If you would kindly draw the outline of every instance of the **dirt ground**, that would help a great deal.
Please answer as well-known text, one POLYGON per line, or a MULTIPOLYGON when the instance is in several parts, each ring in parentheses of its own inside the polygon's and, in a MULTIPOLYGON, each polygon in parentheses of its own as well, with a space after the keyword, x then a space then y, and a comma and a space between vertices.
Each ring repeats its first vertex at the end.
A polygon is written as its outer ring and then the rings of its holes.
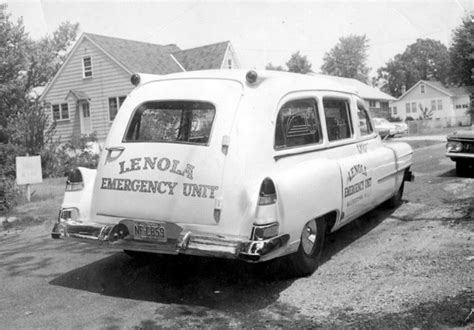
POLYGON ((43 328, 150 329, 159 328, 295 328, 337 327, 374 328, 420 328, 425 329, 455 327, 474 328, 474 296, 473 292, 474 256, 474 178, 460 178, 455 175, 454 163, 444 157, 444 143, 415 149, 414 182, 405 184, 404 204, 395 209, 378 208, 329 236, 319 269, 311 276, 304 278, 287 278, 284 263, 278 262, 256 266, 237 261, 201 258, 153 257, 143 260, 131 259, 122 252, 103 251, 81 243, 52 240, 49 235, 53 220, 34 226, 0 232, 0 324, 6 329, 43 328))

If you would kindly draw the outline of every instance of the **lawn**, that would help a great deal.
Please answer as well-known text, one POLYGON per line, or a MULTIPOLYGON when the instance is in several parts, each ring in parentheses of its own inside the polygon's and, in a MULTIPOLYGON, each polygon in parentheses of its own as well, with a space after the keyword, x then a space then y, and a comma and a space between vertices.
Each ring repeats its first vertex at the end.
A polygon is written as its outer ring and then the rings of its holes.
MULTIPOLYGON (((28 225, 39 224, 49 220, 56 220, 63 199, 65 187, 66 178, 51 178, 43 179, 43 183, 31 185, 31 202, 27 202, 25 192, 19 199, 18 204, 14 206, 9 210, 0 214, 0 216, 9 219, 15 217, 19 219, 15 223, 15 227, 18 225, 28 225)), ((4 229, 12 228, 12 224, 4 222, 3 225, 4 229)))

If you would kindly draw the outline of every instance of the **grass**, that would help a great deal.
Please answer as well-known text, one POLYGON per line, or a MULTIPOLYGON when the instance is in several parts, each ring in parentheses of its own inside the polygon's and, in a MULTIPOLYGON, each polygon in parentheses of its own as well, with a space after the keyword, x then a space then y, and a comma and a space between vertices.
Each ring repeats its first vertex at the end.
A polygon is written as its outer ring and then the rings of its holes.
MULTIPOLYGON (((13 207, 6 212, 0 213, 0 217, 6 217, 7 219, 11 217, 16 217, 20 221, 14 222, 15 226, 20 225, 35 225, 40 224, 48 220, 56 220, 64 196, 65 184, 66 178, 46 178, 42 183, 31 185, 31 201, 27 203, 25 189, 22 189, 23 194, 19 199, 18 204, 13 207)), ((3 228, 6 229, 12 228, 14 224, 3 222, 3 228)))

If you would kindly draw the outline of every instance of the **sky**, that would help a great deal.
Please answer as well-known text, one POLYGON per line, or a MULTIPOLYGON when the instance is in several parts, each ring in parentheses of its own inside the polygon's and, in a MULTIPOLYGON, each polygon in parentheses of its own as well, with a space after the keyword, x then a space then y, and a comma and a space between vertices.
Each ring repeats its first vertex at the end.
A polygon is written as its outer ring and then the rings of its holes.
POLYGON ((96 1, 0 0, 8 4, 7 12, 11 14, 14 20, 22 16, 27 31, 31 37, 37 39, 53 32, 62 21, 80 22, 80 31, 159 44, 175 44, 184 49, 230 40, 242 67, 261 69, 269 62, 275 65, 284 65, 297 50, 311 62, 313 71, 319 72, 325 53, 337 44, 339 38, 350 35, 366 35, 369 40, 368 65, 372 70, 370 75, 376 75, 376 70, 419 38, 428 38, 439 40, 449 48, 453 30, 461 24, 463 18, 474 9, 474 0, 368 1, 347 0, 343 1, 224 1, 114 1, 108 0, 96 1))

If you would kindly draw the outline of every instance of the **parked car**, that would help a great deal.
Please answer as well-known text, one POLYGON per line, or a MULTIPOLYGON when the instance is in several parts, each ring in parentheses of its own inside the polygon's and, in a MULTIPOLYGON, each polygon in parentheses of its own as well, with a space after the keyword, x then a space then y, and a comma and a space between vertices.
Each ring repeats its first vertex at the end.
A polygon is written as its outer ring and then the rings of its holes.
POLYGON ((376 130, 382 138, 386 135, 386 132, 388 132, 388 137, 393 137, 397 135, 407 134, 408 132, 408 127, 406 123, 400 122, 389 122, 387 119, 383 118, 373 118, 374 125, 376 130))
POLYGON ((297 275, 308 275, 316 269, 326 234, 335 231, 380 204, 387 201, 392 205, 400 204, 406 180, 411 180, 412 150, 407 143, 384 144, 376 133, 363 101, 353 90, 328 79, 297 74, 267 71, 216 70, 190 72, 153 77, 147 80, 135 75, 131 79, 137 86, 126 99, 111 127, 96 171, 78 167, 69 177, 59 218, 52 232, 53 237, 75 239, 125 251, 132 256, 142 253, 183 254, 241 259, 250 262, 260 262, 288 255, 289 268, 297 275))
POLYGON ((469 174, 469 173, 474 174, 474 131, 470 130, 465 130, 452 133, 447 136, 447 146, 446 144, 447 151, 446 156, 448 157, 456 163, 456 171, 457 175, 462 176, 469 174))

